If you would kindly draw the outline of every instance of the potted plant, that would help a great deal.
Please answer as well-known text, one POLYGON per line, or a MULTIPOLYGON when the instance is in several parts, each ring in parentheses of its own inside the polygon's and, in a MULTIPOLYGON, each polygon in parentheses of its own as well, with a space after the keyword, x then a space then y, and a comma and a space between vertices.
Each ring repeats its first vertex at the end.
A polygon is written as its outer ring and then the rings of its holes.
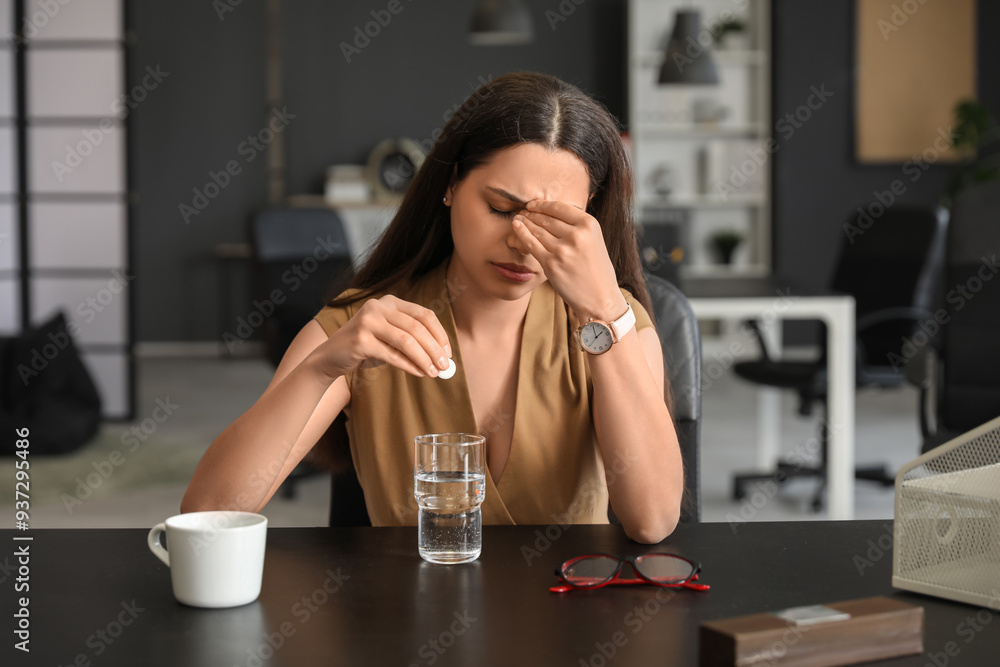
POLYGON ((710 242, 718 257, 722 264, 727 265, 731 264, 734 253, 737 248, 744 239, 743 233, 733 230, 724 230, 714 233, 710 238, 710 242))
POLYGON ((961 158, 949 177, 945 197, 945 205, 950 205, 961 190, 974 183, 992 180, 1000 178, 1000 127, 985 106, 974 100, 964 100, 957 103, 954 111, 955 123, 951 144, 959 154, 961 158), (983 155, 984 149, 994 143, 990 156, 983 155))
POLYGON ((714 42, 719 49, 743 49, 747 48, 747 34, 748 26, 746 22, 738 18, 729 18, 715 24, 711 30, 714 42))

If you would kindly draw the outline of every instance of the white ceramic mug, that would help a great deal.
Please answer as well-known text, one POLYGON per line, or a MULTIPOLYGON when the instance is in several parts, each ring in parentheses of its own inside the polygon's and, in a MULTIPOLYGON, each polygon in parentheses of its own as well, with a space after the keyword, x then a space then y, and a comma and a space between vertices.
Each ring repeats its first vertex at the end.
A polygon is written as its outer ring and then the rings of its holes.
POLYGON ((148 536, 148 545, 152 552, 170 568, 173 592, 177 600, 191 606, 214 608, 239 606, 256 600, 260 593, 266 541, 267 518, 261 514, 233 511, 205 511, 176 515, 153 527, 148 536), (161 537, 165 532, 167 539, 167 549, 161 543, 161 537))

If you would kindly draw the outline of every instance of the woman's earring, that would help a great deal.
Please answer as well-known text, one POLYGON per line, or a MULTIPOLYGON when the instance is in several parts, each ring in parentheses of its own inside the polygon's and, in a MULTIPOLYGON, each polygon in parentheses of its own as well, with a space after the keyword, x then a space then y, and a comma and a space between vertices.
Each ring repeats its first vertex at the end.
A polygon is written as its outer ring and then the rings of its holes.
POLYGON ((447 204, 447 197, 443 197, 443 202, 446 206, 447 204))

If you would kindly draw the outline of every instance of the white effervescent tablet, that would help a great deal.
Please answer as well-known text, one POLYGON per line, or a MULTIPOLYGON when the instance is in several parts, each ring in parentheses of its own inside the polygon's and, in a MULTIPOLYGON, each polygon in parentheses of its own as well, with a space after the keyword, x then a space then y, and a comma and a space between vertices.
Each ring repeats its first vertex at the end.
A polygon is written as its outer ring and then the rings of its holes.
POLYGON ((438 378, 443 379, 449 379, 455 375, 457 368, 455 363, 453 359, 449 359, 448 362, 449 365, 447 369, 439 371, 438 378))

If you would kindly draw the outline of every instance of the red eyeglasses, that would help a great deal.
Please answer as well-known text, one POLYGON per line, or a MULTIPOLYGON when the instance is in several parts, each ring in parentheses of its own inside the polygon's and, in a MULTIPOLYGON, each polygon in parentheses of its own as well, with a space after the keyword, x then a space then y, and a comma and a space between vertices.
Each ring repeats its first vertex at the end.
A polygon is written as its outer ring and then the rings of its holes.
POLYGON ((648 584, 663 587, 681 587, 701 591, 710 590, 708 585, 695 583, 701 570, 700 564, 677 555, 662 553, 656 553, 639 556, 623 558, 606 554, 593 554, 576 557, 566 561, 556 569, 555 574, 565 583, 549 588, 550 592, 561 593, 576 589, 594 589, 609 585, 648 584), (624 579, 619 577, 625 563, 630 563, 638 579, 624 579))

